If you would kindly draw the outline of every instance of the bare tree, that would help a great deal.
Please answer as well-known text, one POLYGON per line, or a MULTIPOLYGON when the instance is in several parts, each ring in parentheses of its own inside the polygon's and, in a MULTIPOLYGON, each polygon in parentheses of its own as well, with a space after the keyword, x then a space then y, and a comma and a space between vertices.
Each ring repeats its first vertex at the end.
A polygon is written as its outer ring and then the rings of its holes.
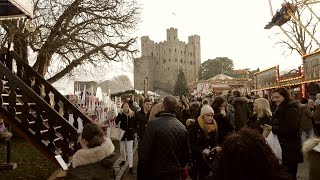
POLYGON ((137 48, 132 46, 136 44, 136 38, 130 37, 130 33, 135 29, 140 20, 140 7, 135 0, 35 0, 35 15, 34 22, 37 28, 32 34, 25 30, 24 23, 25 20, 13 20, 3 21, 0 27, 6 31, 6 35, 0 36, 0 38, 10 40, 14 43, 15 51, 26 60, 28 59, 28 46, 37 54, 33 68, 37 70, 43 76, 48 77, 48 71, 52 72, 47 80, 52 83, 58 80, 75 69, 83 66, 90 65, 90 67, 101 68, 103 64, 112 61, 121 61, 126 58, 132 58, 137 51, 137 48))
POLYGON ((127 87, 131 87, 132 88, 133 86, 128 76, 126 75, 120 75, 113 77, 112 81, 117 82, 119 84, 123 85, 127 87))
MULTIPOLYGON (((314 51, 318 48, 313 38, 307 33, 303 27, 299 26, 299 23, 295 22, 295 18, 300 22, 301 22, 306 29, 311 33, 313 37, 318 38, 319 36, 319 32, 317 32, 319 22, 318 18, 320 14, 319 13, 317 17, 313 15, 309 8, 313 9, 316 6, 312 5, 303 5, 296 0, 291 0, 291 4, 298 5, 298 9, 295 13, 295 17, 296 18, 291 17, 291 21, 282 26, 283 29, 287 34, 294 42, 294 43, 286 36, 282 33, 278 33, 274 36, 277 40, 276 45, 280 45, 281 47, 285 47, 288 51, 283 52, 289 52, 290 55, 294 51, 298 52, 300 55, 304 55, 314 51)), ((317 12, 315 9, 313 11, 317 12)))

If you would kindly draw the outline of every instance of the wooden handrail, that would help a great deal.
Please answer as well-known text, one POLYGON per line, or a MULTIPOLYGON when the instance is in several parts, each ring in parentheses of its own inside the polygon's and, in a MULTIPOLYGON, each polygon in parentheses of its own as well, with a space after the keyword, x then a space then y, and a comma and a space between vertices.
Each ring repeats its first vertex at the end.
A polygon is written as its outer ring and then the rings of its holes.
MULTIPOLYGON (((29 99, 33 99, 31 100, 36 103, 38 109, 42 112, 47 112, 50 116, 50 118, 56 121, 61 124, 64 128, 64 132, 65 131, 71 136, 67 136, 63 137, 65 138, 67 137, 68 138, 63 140, 70 140, 75 143, 77 143, 77 135, 78 137, 77 129, 73 126, 69 124, 69 122, 56 111, 53 109, 51 107, 47 102, 36 93, 19 78, 9 69, 2 63, 0 61, 0 75, 1 79, 0 80, 5 76, 9 83, 9 88, 15 89, 19 88, 20 94, 21 92, 22 97, 29 99)), ((12 117, 20 124, 22 124, 22 120, 21 120, 16 117, 12 117)), ((29 131, 29 129, 25 127, 24 131, 29 131)), ((66 157, 66 151, 63 155, 66 157)), ((38 117, 42 115, 37 114, 38 117)), ((42 144, 44 144, 43 140, 42 142, 41 140, 42 144)), ((58 154, 57 150, 55 153, 58 154)))
POLYGON ((57 98, 62 102, 68 106, 73 113, 73 114, 77 114, 83 121, 83 124, 90 123, 92 123, 93 122, 76 107, 67 99, 62 95, 61 95, 59 91, 57 90, 49 83, 37 72, 20 57, 14 52, 9 52, 11 53, 13 58, 26 70, 32 73, 32 74, 37 80, 38 81, 46 87, 50 87, 50 91, 54 94, 55 98, 57 98))

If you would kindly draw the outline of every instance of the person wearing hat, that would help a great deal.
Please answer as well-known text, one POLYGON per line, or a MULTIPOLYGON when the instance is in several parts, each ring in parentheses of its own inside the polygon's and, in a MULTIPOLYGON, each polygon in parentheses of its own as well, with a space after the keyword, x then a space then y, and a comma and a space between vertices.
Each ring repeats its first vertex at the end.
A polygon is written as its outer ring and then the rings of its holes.
POLYGON ((216 122, 213 117, 214 115, 214 111, 208 104, 204 104, 201 109, 200 115, 196 121, 188 127, 188 134, 191 152, 191 161, 189 174, 192 179, 204 179, 208 177, 212 171, 212 167, 215 153, 221 151, 221 147, 217 146, 218 132, 218 127, 216 122))

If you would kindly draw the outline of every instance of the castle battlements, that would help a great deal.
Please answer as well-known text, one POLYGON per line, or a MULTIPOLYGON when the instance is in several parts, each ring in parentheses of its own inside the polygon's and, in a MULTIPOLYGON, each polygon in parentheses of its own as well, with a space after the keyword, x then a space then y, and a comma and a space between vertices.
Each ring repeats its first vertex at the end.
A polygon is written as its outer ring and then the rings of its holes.
POLYGON ((143 90, 144 86, 143 82, 146 76, 148 77, 149 83, 149 89, 153 91, 162 88, 158 85, 166 84, 166 92, 169 89, 173 89, 177 76, 179 69, 183 70, 185 74, 187 82, 191 82, 197 80, 198 71, 201 63, 200 46, 200 36, 196 35, 188 36, 188 42, 184 42, 179 40, 178 35, 178 30, 175 28, 169 28, 166 35, 167 37, 164 41, 160 42, 155 42, 151 40, 149 36, 141 36, 141 57, 135 60, 134 71, 134 82, 135 88, 139 90, 143 90))

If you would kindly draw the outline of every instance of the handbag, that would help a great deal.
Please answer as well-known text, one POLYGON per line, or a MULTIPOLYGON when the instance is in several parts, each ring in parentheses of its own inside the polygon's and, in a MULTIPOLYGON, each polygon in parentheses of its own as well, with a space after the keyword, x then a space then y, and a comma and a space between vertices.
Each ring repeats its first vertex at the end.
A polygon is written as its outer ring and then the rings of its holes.
POLYGON ((272 132, 271 130, 267 138, 266 137, 266 141, 273 151, 277 158, 281 161, 282 159, 282 151, 278 138, 278 136, 273 133, 272 132))
POLYGON ((109 139, 120 141, 124 135, 125 131, 120 128, 113 126, 109 127, 107 129, 107 134, 109 134, 109 137, 107 138, 111 138, 109 139))

